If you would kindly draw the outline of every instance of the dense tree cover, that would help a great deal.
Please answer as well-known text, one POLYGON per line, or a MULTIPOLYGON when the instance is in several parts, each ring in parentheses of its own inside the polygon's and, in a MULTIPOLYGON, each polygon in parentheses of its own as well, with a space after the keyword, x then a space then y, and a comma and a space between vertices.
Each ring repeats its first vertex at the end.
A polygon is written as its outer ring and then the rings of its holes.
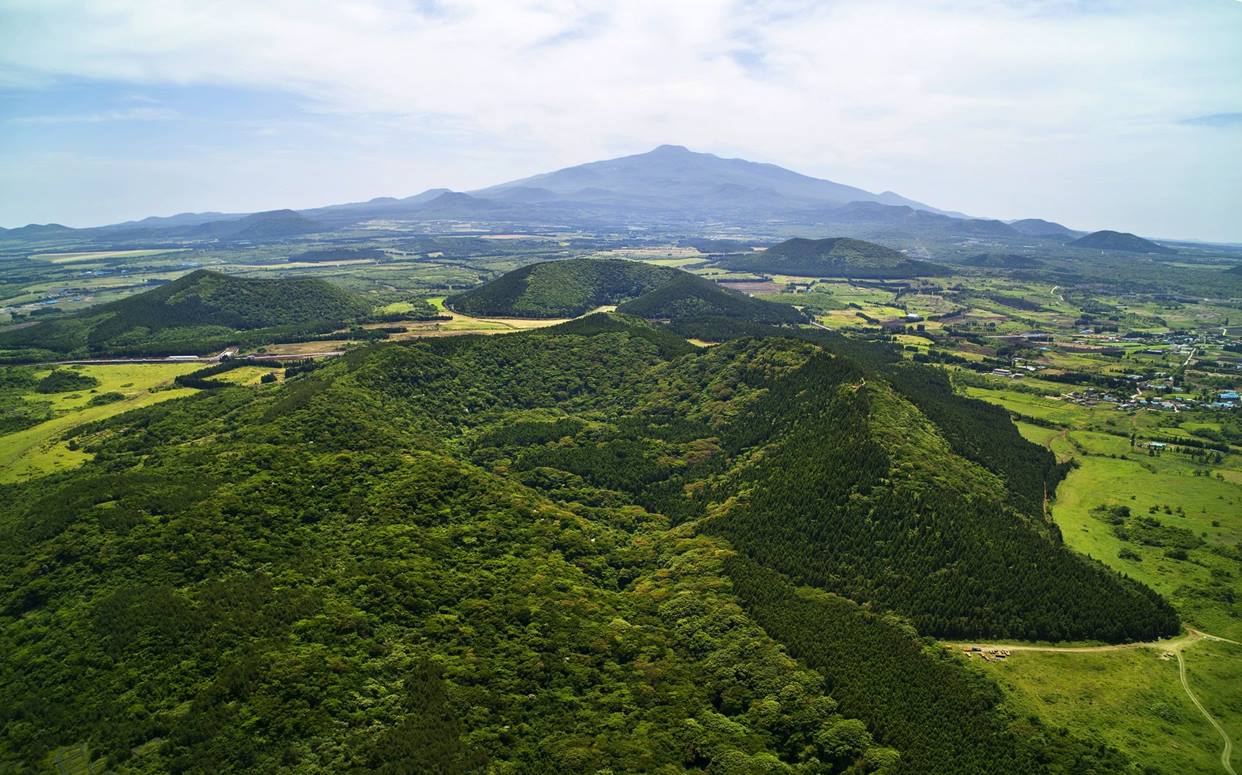
POLYGON ((1121 772, 1130 769, 1123 756, 1115 750, 1073 739, 1060 730, 1042 728, 1035 719, 1008 719, 996 710, 1001 698, 998 688, 975 673, 964 670, 940 647, 925 648, 899 619, 877 616, 838 596, 795 589, 782 575, 740 556, 725 563, 733 585, 746 608, 768 632, 787 645, 794 656, 823 673, 843 707, 867 720, 880 739, 900 748, 903 756, 894 771, 914 773, 1072 773, 1076 774, 1121 772))
POLYGON ((0 705, 5 770, 36 770, 51 748, 82 741, 118 771, 469 772, 485 767, 497 772, 877 772, 899 756, 874 744, 864 725, 841 717, 819 674, 800 666, 744 614, 721 580, 725 549, 716 538, 669 532, 667 519, 638 508, 557 505, 529 489, 437 451, 414 451, 436 440, 419 435, 416 403, 394 414, 390 402, 361 388, 379 351, 347 368, 343 362, 270 391, 223 390, 89 427, 80 438, 98 457, 79 471, 8 489, 0 515, 4 660, 0 705), (211 449, 186 441, 214 437, 211 449))
MULTIPOLYGON (((1023 440, 1004 408, 955 394, 944 370, 900 365, 886 370, 886 376, 895 389, 933 422, 958 454, 1001 476, 1009 488, 1010 504, 1034 517, 1044 517, 1044 500, 1068 471, 1068 464, 1059 465, 1051 451, 1023 440)), ((1049 520, 1047 526, 1050 531, 1056 531, 1056 526, 1049 520)))
POLYGON ((1155 595, 1063 549, 1013 493, 1047 473, 1044 457, 1010 450, 1011 461, 989 467, 971 461, 1002 428, 998 418, 965 419, 976 405, 937 394, 926 416, 904 393, 946 390, 945 383, 898 374, 892 351, 817 333, 743 325, 716 347, 696 349, 664 327, 619 315, 594 315, 549 329, 501 337, 456 337, 359 348, 330 363, 288 370, 283 384, 207 391, 78 428, 71 444, 94 454, 83 467, 0 490, 0 770, 38 771, 56 747, 84 743, 117 772, 651 772, 790 773, 979 771, 987 757, 1023 772, 1109 772, 1121 769, 1109 751, 1091 753, 1071 737, 1013 728, 995 707, 996 690, 948 658, 931 657, 912 629, 830 597, 803 608, 782 575, 906 615, 925 632, 1123 638, 1167 624, 1155 595))
POLYGON ((1019 269, 1033 269, 1043 266, 1045 262, 1033 257, 1019 254, 999 253, 980 253, 967 258, 962 263, 968 266, 984 268, 1019 269))
POLYGON ((368 314, 371 305, 350 292, 319 279, 301 278, 259 279, 239 278, 199 269, 172 282, 126 298, 32 325, 0 331, 0 350, 34 348, 42 352, 142 354, 155 353, 202 352, 232 344, 257 344, 334 328, 368 314))
POLYGON ((618 307, 619 312, 650 319, 691 319, 705 317, 722 317, 766 323, 798 323, 806 318, 790 305, 752 298, 738 291, 723 287, 707 279, 684 272, 679 272, 670 282, 618 307))
POLYGON ((740 253, 723 256, 716 260, 716 265, 735 270, 813 277, 896 278, 946 275, 948 269, 930 262, 911 259, 900 252, 877 244, 855 239, 841 237, 815 240, 802 238, 794 238, 774 245, 761 252, 740 253))
POLYGON ((35 383, 34 388, 36 393, 51 394, 83 390, 87 390, 99 386, 99 381, 92 376, 68 369, 56 369, 35 383))
POLYGON ((570 259, 532 264, 508 273, 482 286, 451 297, 447 302, 453 309, 466 314, 545 318, 574 317, 604 305, 611 305, 640 296, 669 282, 679 274, 678 270, 638 262, 615 259, 570 259))
POLYGON ((1178 252, 1172 249, 1129 233, 1105 230, 1090 233, 1066 244, 1075 247, 1102 250, 1124 251, 1135 253, 1145 253, 1174 254, 1178 252))
POLYGON ((52 414, 50 401, 34 398, 30 394, 38 383, 34 367, 8 367, 0 369, 0 434, 10 433, 31 427, 51 418, 52 414))

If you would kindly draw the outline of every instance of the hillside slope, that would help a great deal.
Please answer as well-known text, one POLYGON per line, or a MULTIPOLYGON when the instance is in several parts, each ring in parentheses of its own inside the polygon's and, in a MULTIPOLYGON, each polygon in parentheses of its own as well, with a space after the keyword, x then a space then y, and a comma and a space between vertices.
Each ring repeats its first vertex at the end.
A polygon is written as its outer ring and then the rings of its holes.
POLYGON ((454 309, 465 314, 544 318, 572 317, 605 305, 619 305, 619 312, 650 319, 677 319, 711 317, 724 317, 767 323, 790 323, 802 321, 802 315, 791 306, 756 299, 681 270, 619 259, 570 259, 529 265, 508 273, 484 285, 450 298, 447 303, 454 309))
POLYGON ((1158 244, 1132 234, 1107 230, 1093 232, 1068 243, 1068 245, 1080 248, 1141 253, 1175 254, 1177 251, 1158 244))
POLYGON ((241 278, 198 269, 174 281, 119 300, 21 328, 0 331, 0 349, 31 349, 61 353, 184 352, 186 347, 199 352, 229 341, 229 335, 242 331, 289 329, 297 327, 338 325, 366 314, 371 306, 356 295, 322 280, 306 278, 255 279, 241 278))
POLYGON ((773 246, 764 251, 720 257, 716 264, 732 270, 803 276, 874 278, 899 278, 948 274, 948 270, 933 263, 911 259, 899 252, 870 242, 847 238, 831 238, 817 240, 794 238, 773 246))
POLYGON ((694 350, 649 323, 617 315, 588 317, 553 329, 501 337, 454 337, 365 348, 270 388, 230 388, 166 403, 79 430, 75 442, 96 456, 81 468, 0 490, 0 660, 0 769, 35 770, 60 746, 88 744, 100 767, 153 771, 617 772, 630 771, 858 773, 1122 772, 1129 766, 1106 747, 1032 729, 998 711, 997 689, 941 653, 933 653, 890 612, 909 616, 924 632, 1119 638, 1176 628, 1177 622, 1149 591, 1063 549, 1023 495, 1052 477, 1050 454, 1022 440, 1006 417, 948 393, 916 405, 909 397, 939 388, 906 376, 887 350, 845 355, 834 336, 784 329, 694 350))
POLYGON ((464 314, 543 318, 573 317, 604 305, 610 305, 639 296, 670 281, 678 270, 618 259, 570 259, 533 264, 517 269, 479 287, 452 297, 446 302, 454 309, 464 314))
POLYGON ((723 287, 710 280, 684 272, 678 272, 669 282, 619 306, 619 312, 649 319, 674 320, 691 318, 720 317, 774 324, 803 322, 804 316, 790 305, 753 298, 735 290, 723 287))

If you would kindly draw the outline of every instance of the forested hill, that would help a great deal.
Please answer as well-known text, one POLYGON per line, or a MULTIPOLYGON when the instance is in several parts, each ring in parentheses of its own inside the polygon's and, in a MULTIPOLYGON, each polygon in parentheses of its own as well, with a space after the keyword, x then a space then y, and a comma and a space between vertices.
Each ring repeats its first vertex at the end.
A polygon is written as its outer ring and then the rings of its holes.
POLYGON ((465 314, 541 318, 571 317, 583 314, 601 306, 612 305, 637 297, 671 281, 679 270, 619 259, 569 259, 532 264, 507 273, 479 287, 452 297, 447 301, 453 309, 465 314))
POLYGON ((1063 548, 1030 495, 1059 474, 1047 452, 1023 441, 1005 415, 953 395, 942 376, 828 335, 748 324, 713 348, 690 348, 664 327, 621 315, 595 315, 550 329, 501 337, 455 337, 368 347, 269 387, 225 388, 159 404, 81 429, 71 442, 94 457, 78 469, 0 489, 0 771, 36 771, 58 747, 86 743, 102 768, 150 772, 542 772, 1042 773, 1131 771, 1116 751, 1065 735, 1048 735, 1000 712, 997 688, 917 638, 909 622, 925 634, 1125 640, 1175 632, 1177 618, 1153 592, 1063 548))
POLYGON ((722 256, 716 263, 721 266, 732 270, 815 277, 900 278, 949 274, 948 270, 936 264, 909 258, 897 251, 871 242, 843 237, 814 240, 801 238, 792 238, 762 251, 722 256))
POLYGON ((790 305, 753 298, 741 292, 721 286, 710 280, 680 270, 669 282, 619 306, 619 312, 649 319, 674 320, 707 317, 720 317, 774 324, 803 322, 804 316, 790 305))
POLYGON ((1071 246, 1083 248, 1141 253, 1175 254, 1177 251, 1129 233, 1104 230, 1091 233, 1067 243, 1071 246))
MULTIPOLYGON (((302 278, 257 279, 241 278, 199 269, 166 284, 135 295, 25 327, 0 331, 0 349, 37 349, 63 354, 170 352, 201 351, 227 344, 237 331, 289 331, 300 328, 331 327, 356 319, 371 311, 369 303, 354 294, 320 279, 302 278)), ((251 340, 262 341, 262 337, 251 336, 251 340)))
POLYGON ((456 310, 467 314, 546 318, 578 316, 604 305, 619 305, 619 311, 639 317, 666 320, 711 317, 721 317, 775 324, 800 322, 804 316, 791 306, 757 299, 680 270, 632 261, 612 259, 571 259, 534 264, 510 272, 480 287, 452 297, 448 303, 456 310))

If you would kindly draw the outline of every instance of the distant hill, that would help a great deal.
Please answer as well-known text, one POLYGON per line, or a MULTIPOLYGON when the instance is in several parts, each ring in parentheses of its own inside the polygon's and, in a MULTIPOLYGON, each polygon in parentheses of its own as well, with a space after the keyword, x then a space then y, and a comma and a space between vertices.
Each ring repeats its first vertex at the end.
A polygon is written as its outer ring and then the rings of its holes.
POLYGON ((266 337, 301 330, 335 327, 365 315, 371 306, 361 298, 324 280, 304 278, 259 279, 240 278, 200 269, 154 289, 66 316, 41 321, 36 325, 0 331, 0 350, 39 350, 65 354, 118 353, 138 354, 204 352, 242 341, 263 341, 266 337), (237 332, 265 332, 248 335, 239 341, 237 332))
POLYGON ((213 221, 193 227, 187 236, 204 237, 213 237, 221 239, 259 241, 295 236, 323 231, 324 227, 294 211, 285 209, 252 214, 235 220, 213 221))
POLYGON ((1036 218, 1029 218, 1010 222, 1008 225, 1013 229, 1024 235, 1042 237, 1072 237, 1078 233, 1058 223, 1036 218))
POLYGON ((1020 238, 1020 234, 1009 225, 997 220, 977 219, 919 209, 908 206, 865 201, 856 201, 845 205, 813 213, 808 219, 830 226, 835 232, 852 236, 865 235, 921 235, 953 239, 965 237, 1006 240, 1020 238))
POLYGON ((1068 243, 1071 247, 1140 253, 1175 254, 1177 251, 1129 233, 1119 232, 1108 230, 1094 232, 1068 243))
POLYGON ((962 261, 963 265, 984 268, 1031 269, 1041 266, 1045 263, 1031 256, 1015 254, 991 253, 982 253, 970 257, 962 261))
POLYGON ((479 287, 452 297, 447 301, 451 308, 464 314, 543 318, 573 317, 605 305, 611 305, 640 296, 671 281, 678 270, 618 259, 571 259, 533 264, 515 270, 479 287))
POLYGON ((815 277, 898 278, 921 276, 935 276, 948 274, 949 270, 933 263, 911 259, 899 252, 877 244, 849 238, 831 238, 817 240, 794 238, 770 247, 766 251, 725 256, 717 260, 717 265, 733 270, 815 277))
POLYGON ((707 279, 685 272, 678 271, 672 281, 618 307, 618 312, 649 319, 668 320, 681 320, 693 318, 719 317, 773 324, 803 322, 804 316, 790 305, 757 299, 740 292, 719 285, 707 279))

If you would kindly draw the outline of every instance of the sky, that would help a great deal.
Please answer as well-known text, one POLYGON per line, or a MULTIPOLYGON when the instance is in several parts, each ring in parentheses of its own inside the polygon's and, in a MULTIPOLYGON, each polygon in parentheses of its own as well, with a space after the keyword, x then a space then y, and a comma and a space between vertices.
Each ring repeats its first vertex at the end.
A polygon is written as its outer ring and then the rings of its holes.
POLYGON ((1242 2, 1236 0, 403 0, 0 0, 0 227, 49 222, 86 226, 188 211, 243 212, 405 196, 436 186, 467 190, 587 161, 646 151, 661 143, 770 163, 877 192, 887 190, 945 209, 998 218, 1043 217, 1084 229, 1111 228, 1150 236, 1242 242, 1242 2))

